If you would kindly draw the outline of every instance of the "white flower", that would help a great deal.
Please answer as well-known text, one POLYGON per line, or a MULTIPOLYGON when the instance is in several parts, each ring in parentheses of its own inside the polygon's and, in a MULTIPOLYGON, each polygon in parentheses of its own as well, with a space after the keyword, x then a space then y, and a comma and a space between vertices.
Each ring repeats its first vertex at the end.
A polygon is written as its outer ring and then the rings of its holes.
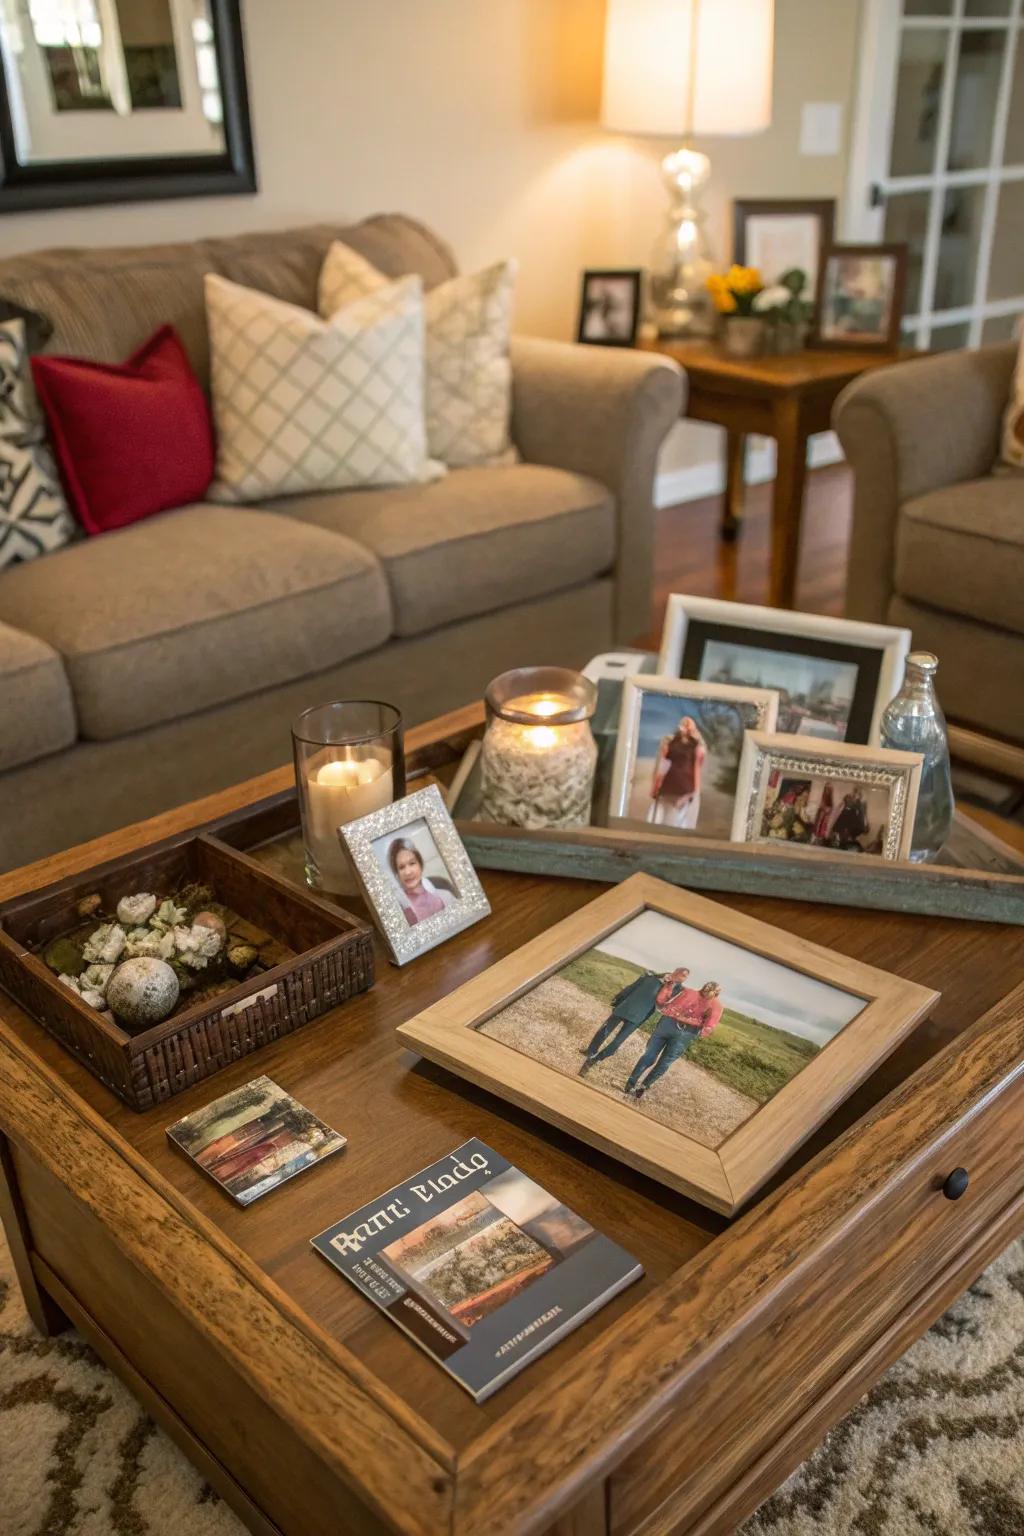
POLYGON ((217 955, 222 947, 222 939, 217 931, 201 925, 188 928, 178 925, 173 932, 174 944, 182 963, 194 969, 203 969, 209 959, 217 955))
POLYGON ((58 978, 60 982, 77 995, 89 1006, 99 1011, 106 1010, 106 1001, 103 992, 86 985, 84 975, 80 980, 68 974, 61 973, 58 978))
POLYGON ((783 285, 777 284, 763 289, 754 297, 752 306, 755 311, 763 313, 786 305, 793 296, 790 290, 783 285))
POLYGON ((86 962, 113 963, 119 959, 127 942, 126 935, 122 927, 115 923, 104 924, 97 928, 83 946, 83 957, 86 962))
POLYGON ((174 932, 164 932, 140 927, 128 935, 125 954, 129 958, 148 957, 169 960, 175 951, 174 932))
POLYGON ((107 984, 115 967, 113 963, 95 963, 88 966, 79 978, 80 987, 83 992, 87 989, 95 991, 101 994, 105 994, 107 984))
POLYGON ((164 901, 153 915, 149 918, 150 926, 159 932, 163 932, 183 923, 187 914, 186 908, 177 905, 171 898, 164 901))
POLYGON ((146 893, 138 893, 122 898, 117 904, 117 918, 125 927, 136 926, 146 923, 156 910, 157 904, 156 896, 146 893))

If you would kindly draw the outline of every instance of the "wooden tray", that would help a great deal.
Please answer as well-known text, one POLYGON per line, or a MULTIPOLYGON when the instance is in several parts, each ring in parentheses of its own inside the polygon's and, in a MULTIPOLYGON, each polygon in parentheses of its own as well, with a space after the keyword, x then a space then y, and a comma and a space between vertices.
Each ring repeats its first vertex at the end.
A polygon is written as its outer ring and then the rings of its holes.
POLYGON ((140 1112, 214 1074, 224 1066, 297 1029, 373 984, 374 966, 371 931, 364 922, 284 880, 207 832, 156 844, 0 906, 0 985, 127 1104, 140 1112), (134 1035, 84 1002, 62 983, 35 951, 76 924, 75 905, 82 896, 98 892, 108 908, 131 890, 174 890, 190 880, 209 884, 218 900, 272 939, 273 966, 213 998, 180 1009, 161 1023, 134 1035))

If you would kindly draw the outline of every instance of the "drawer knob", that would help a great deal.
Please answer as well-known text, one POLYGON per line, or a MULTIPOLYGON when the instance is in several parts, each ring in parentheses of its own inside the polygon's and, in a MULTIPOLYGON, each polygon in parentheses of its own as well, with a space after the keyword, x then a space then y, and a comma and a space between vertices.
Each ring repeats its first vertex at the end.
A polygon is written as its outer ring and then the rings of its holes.
POLYGON ((957 1167, 947 1177, 942 1187, 942 1191, 945 1197, 952 1201, 960 1199, 967 1189, 969 1184, 969 1173, 964 1167, 957 1167))

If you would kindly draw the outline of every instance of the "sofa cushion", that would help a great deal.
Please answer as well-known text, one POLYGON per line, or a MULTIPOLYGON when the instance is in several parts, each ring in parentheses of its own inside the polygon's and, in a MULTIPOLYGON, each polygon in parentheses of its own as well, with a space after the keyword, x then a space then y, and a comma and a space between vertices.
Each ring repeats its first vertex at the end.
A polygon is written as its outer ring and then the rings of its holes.
POLYGON ((30 630, 62 654, 74 694, 81 736, 106 740, 326 669, 385 642, 392 630, 386 581, 374 557, 347 539, 262 510, 195 504, 76 545, 0 575, 0 619, 30 630))
POLYGON ((390 585, 396 635, 411 636, 451 622, 573 586, 610 570, 617 550, 614 501, 604 486, 583 476, 534 464, 504 467, 459 469, 432 485, 294 497, 271 504, 298 520, 350 536, 373 552, 384 567, 390 585))
POLYGON ((994 476, 949 486, 905 502, 901 508, 896 543, 895 588, 903 596, 1016 632, 1024 633, 1024 480, 1006 476, 994 476))
POLYGON ((0 772, 69 747, 76 741, 76 720, 71 688, 60 657, 48 644, 30 634, 0 622, 0 772))

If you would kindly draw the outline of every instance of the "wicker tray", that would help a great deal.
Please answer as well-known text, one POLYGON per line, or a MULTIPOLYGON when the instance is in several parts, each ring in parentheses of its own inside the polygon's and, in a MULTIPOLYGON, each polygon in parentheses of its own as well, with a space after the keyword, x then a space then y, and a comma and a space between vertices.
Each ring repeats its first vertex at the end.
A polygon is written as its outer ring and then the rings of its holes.
POLYGON ((283 879, 207 832, 169 840, 0 906, 0 985, 130 1107, 142 1111, 215 1074, 220 1068, 297 1029, 373 985, 374 967, 371 931, 364 922, 283 879), (174 890, 190 880, 210 885, 217 900, 234 910, 244 922, 267 936, 275 964, 214 998, 181 1008, 160 1024, 133 1035, 86 1004, 58 980, 35 951, 75 924, 75 905, 82 896, 98 891, 107 907, 132 890, 174 890))

